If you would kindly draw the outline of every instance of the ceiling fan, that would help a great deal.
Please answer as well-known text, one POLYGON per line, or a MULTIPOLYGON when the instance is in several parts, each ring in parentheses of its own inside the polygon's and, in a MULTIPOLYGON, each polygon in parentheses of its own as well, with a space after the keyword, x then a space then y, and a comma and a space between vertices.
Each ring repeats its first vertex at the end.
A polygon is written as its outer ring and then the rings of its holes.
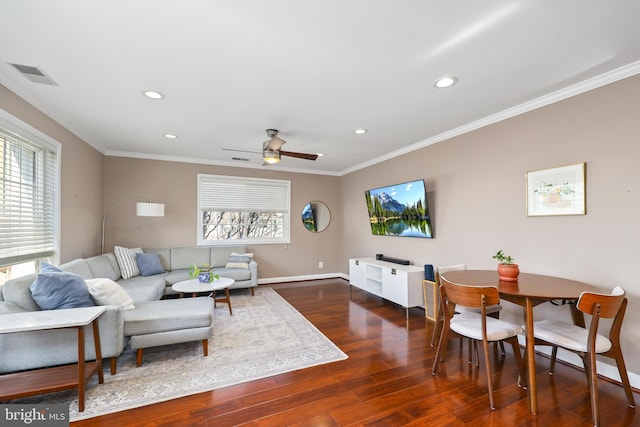
POLYGON ((229 149, 223 148, 223 150, 232 151, 257 153, 262 154, 265 165, 268 165, 277 163, 281 160, 281 156, 285 156, 315 161, 318 157, 318 154, 313 154, 294 152, 281 150, 281 147, 287 142, 277 136, 279 131, 275 129, 267 129, 266 132, 270 139, 264 142, 263 141, 262 153, 249 151, 229 149))

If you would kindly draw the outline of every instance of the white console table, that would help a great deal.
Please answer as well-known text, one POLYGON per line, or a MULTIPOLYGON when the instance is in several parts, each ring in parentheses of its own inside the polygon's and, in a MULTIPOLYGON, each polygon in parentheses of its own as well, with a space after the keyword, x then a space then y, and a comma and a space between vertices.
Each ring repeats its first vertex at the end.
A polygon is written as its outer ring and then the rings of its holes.
MULTIPOLYGON (((106 306, 96 306, 70 309, 48 310, 19 313, 2 314, 1 334, 69 328, 77 328, 78 352, 78 363, 73 365, 66 365, 49 368, 0 375, 0 400, 6 400, 75 388, 78 388, 78 408, 80 412, 84 411, 84 400, 86 383, 97 372, 100 385, 104 382, 98 322, 98 317, 106 310, 106 306), (92 324, 96 358, 95 362, 85 362, 85 341, 84 326, 92 324)), ((44 352, 48 351, 43 347, 44 352)))
POLYGON ((407 319, 409 315, 409 308, 424 305, 422 286, 422 281, 424 277, 424 269, 414 265, 405 265, 382 261, 371 258, 353 258, 349 262, 350 285, 361 289, 395 303, 405 308, 407 319))

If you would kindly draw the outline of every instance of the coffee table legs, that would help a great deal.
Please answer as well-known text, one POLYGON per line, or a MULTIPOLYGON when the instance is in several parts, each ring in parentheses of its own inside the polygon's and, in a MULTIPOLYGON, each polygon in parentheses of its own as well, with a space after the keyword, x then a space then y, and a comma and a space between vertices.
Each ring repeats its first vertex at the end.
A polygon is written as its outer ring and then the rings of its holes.
POLYGON ((229 290, 230 289, 226 288, 224 289, 225 293, 225 297, 221 298, 216 298, 216 291, 212 292, 211 296, 217 304, 218 301, 219 302, 225 303, 228 305, 230 316, 232 316, 232 309, 229 290))

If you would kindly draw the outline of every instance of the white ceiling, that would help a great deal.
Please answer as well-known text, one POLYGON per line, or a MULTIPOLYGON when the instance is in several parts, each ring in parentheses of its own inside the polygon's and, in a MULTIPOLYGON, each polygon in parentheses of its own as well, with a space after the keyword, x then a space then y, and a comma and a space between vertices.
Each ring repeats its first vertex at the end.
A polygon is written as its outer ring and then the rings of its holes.
POLYGON ((413 0, 399 2, 388 0, 223 0, 109 0, 0 0, 0 82, 105 154, 263 168, 260 154, 228 152, 221 148, 260 151, 267 127, 280 129, 280 137, 288 142, 282 150, 326 154, 315 162, 285 157, 274 169, 338 175, 640 72, 640 0, 467 0, 447 1, 413 0), (53 86, 27 81, 10 63, 39 67, 59 85, 53 86), (457 76, 459 83, 448 89, 434 89, 433 82, 444 74, 457 76), (145 98, 141 92, 154 89, 167 96, 159 102, 145 98), (354 135, 356 128, 367 128, 367 135, 354 135), (175 140, 164 139, 165 132, 180 136, 175 140), (235 157, 249 158, 249 162, 231 160, 235 157))

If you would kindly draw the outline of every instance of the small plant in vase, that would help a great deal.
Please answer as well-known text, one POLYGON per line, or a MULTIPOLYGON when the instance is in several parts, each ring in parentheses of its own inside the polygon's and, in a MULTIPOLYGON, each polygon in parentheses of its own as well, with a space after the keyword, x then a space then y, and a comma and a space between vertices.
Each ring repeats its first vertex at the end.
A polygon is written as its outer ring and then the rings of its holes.
POLYGON ((209 265, 202 266, 200 267, 193 263, 189 270, 189 277, 192 279, 198 279, 202 283, 210 283, 217 279, 219 279, 219 275, 213 274, 212 269, 209 265))
POLYGON ((498 268, 499 279, 505 281, 517 281, 519 273, 519 268, 512 257, 503 253, 503 250, 499 250, 492 258, 498 260, 499 263, 498 268))

